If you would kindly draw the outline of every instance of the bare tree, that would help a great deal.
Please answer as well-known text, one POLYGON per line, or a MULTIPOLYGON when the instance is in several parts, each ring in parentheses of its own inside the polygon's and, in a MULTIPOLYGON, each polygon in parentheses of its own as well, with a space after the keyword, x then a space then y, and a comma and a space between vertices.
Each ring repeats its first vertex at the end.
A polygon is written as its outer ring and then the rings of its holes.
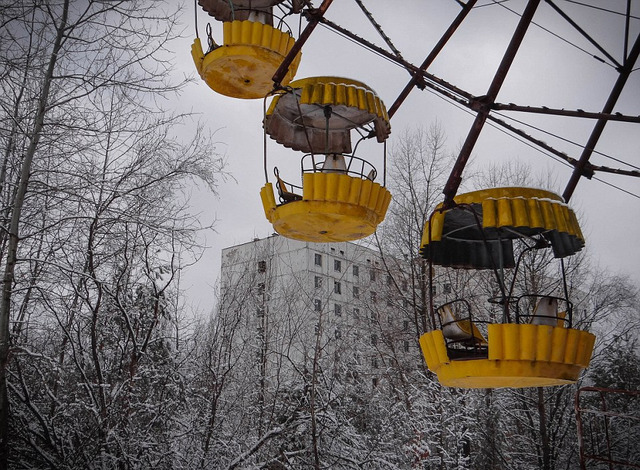
MULTIPOLYGON (((417 380, 433 383, 429 375, 425 378, 405 370, 408 385, 396 382, 409 398, 405 423, 413 423, 417 413, 426 413, 416 430, 412 445, 423 462, 430 462, 443 468, 468 467, 491 469, 496 468, 570 468, 575 461, 577 451, 573 412, 573 395, 576 388, 571 386, 511 391, 464 391, 436 392, 440 388, 416 385, 417 380), (414 397, 417 388, 431 401, 429 405, 414 397)), ((417 335, 431 326, 425 317, 429 301, 439 302, 460 298, 469 299, 475 314, 495 322, 498 314, 485 299, 496 295, 492 273, 435 268, 433 289, 428 288, 426 266, 422 260, 414 257, 428 216, 440 200, 439 190, 444 183, 440 165, 447 166, 443 135, 435 129, 427 133, 406 136, 392 154, 391 184, 395 197, 380 241, 386 272, 397 295, 402 293, 402 281, 409 278, 412 317, 417 335), (398 259, 415 260, 408 271, 398 259)), ((607 351, 603 344, 611 344, 636 324, 635 315, 614 316, 616 309, 626 312, 633 309, 634 290, 617 277, 611 278, 589 265, 588 256, 582 253, 563 261, 569 295, 574 304, 573 327, 602 330, 593 362, 607 351)), ((513 286, 513 295, 563 292, 563 267, 546 250, 525 252, 513 286)), ((479 170, 468 180, 469 189, 502 186, 528 186, 552 188, 556 185, 551 175, 536 177, 528 166, 510 163, 479 170)), ((381 323, 378 335, 392 345, 393 328, 381 323)), ((403 369, 395 364, 389 363, 389 377, 403 369)), ((515 272, 505 271, 505 284, 510 285, 515 272)), ((516 242, 515 251, 525 248, 516 242)))
POLYGON ((3 251, 3 295, 0 304, 0 467, 8 465, 8 437, 22 441, 18 447, 46 466, 72 465, 96 456, 89 446, 83 451, 73 443, 91 425, 99 461, 133 454, 111 440, 111 430, 135 425, 124 418, 144 392, 136 387, 139 380, 165 353, 175 317, 171 309, 178 271, 197 244, 198 221, 185 212, 185 201, 178 197, 193 178, 214 189, 223 161, 210 153, 211 142, 197 129, 190 142, 180 142, 173 131, 185 116, 170 115, 157 106, 157 98, 177 92, 182 84, 172 83, 165 46, 174 36, 178 10, 165 11, 156 3, 63 0, 59 2, 29 2, 1 8, 3 54, 0 103, 5 125, 0 130, 3 160, 0 175, 3 227, 0 245, 3 251), (83 413, 76 413, 78 433, 71 439, 72 423, 62 423, 74 406, 86 406, 89 419, 82 423, 83 413), (78 405, 70 403, 69 381, 85 390, 78 405), (16 407, 14 432, 9 433, 9 402, 16 407), (121 412, 111 414, 117 401, 121 412), (8 389, 16 399, 9 401, 8 389))
MULTIPOLYGON (((427 311, 429 293, 427 264, 417 253, 419 248, 423 230, 432 212, 441 200, 441 191, 454 156, 446 151, 446 136, 437 121, 427 129, 419 128, 413 131, 407 131, 396 142, 390 153, 390 189, 393 195, 393 201, 382 229, 381 252, 396 257, 403 262, 409 261, 410 270, 408 274, 413 312, 412 322, 416 333, 420 334, 425 331, 429 322, 427 311)), ((386 266, 390 272, 397 271, 398 266, 386 266)), ((396 287, 401 291, 399 283, 396 287)))

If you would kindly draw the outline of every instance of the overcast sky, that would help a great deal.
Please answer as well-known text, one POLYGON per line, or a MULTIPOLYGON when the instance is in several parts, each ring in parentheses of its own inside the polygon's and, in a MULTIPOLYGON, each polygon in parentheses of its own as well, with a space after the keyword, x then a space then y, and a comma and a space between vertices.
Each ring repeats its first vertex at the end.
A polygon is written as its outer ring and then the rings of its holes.
MULTIPOLYGON (((234 178, 221 185, 219 199, 194 191, 192 205, 205 221, 217 218, 217 233, 206 233, 206 244, 210 247, 197 267, 188 269, 182 280, 192 307, 206 313, 215 305, 212 290, 219 275, 220 249, 274 233, 264 216, 258 190, 264 185, 263 165, 262 100, 241 100, 218 95, 198 79, 186 89, 177 108, 200 113, 220 143, 216 150, 226 155, 234 178)), ((592 54, 603 56, 543 1, 521 47, 496 102, 600 112, 618 75, 611 64, 593 59, 592 54)), ((569 203, 578 212, 590 256, 604 268, 640 279, 640 191, 640 178, 598 173, 596 177, 610 184, 582 178, 569 203)), ((481 0, 427 71, 474 95, 485 95, 525 5, 525 0, 511 0, 498 4, 490 0, 481 0)), ((319 25, 305 45, 296 78, 333 75, 360 80, 373 88, 389 108, 410 78, 407 71, 319 25)), ((455 0, 404 0, 395 2, 368 1, 364 3, 405 59, 418 67, 460 10, 455 0)), ((432 92, 414 90, 393 118, 389 147, 407 130, 439 122, 446 134, 448 151, 455 152, 465 139, 475 115, 432 92)), ((486 124, 472 154, 476 168, 510 160, 525 162, 539 175, 553 174, 557 182, 554 191, 563 193, 572 168, 486 124)), ((556 0, 557 4, 617 59, 623 61, 624 17, 603 10, 625 11, 627 0, 556 0)), ((531 126, 509 122, 577 159, 596 121, 585 119, 502 112, 502 116, 523 121, 531 126)), ((640 167, 640 124, 610 122, 595 150, 607 156, 592 155, 592 164, 636 170, 640 167)), ((379 46, 385 44, 354 0, 334 0, 325 17, 379 46)), ((298 176, 301 154, 268 142, 269 166, 277 165, 285 175, 298 176)), ((184 17, 187 34, 178 51, 177 72, 196 75, 189 49, 194 36, 193 4, 187 6, 184 17)), ((624 114, 640 115, 640 67, 638 63, 615 110, 624 114)), ((631 45, 640 31, 640 0, 632 0, 631 45)), ((199 32, 211 21, 216 41, 221 42, 221 25, 199 10, 199 32)), ((372 148, 370 157, 380 169, 381 149, 372 148)), ((292 18, 287 22, 297 38, 298 24, 292 18)))

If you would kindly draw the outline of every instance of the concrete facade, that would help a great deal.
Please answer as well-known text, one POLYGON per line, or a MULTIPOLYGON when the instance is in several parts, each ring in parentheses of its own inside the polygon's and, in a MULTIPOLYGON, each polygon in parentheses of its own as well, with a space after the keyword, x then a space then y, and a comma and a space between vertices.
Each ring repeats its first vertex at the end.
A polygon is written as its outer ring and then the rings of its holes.
POLYGON ((294 369, 310 370, 314 360, 321 356, 324 367, 336 368, 336 374, 347 373, 363 377, 375 387, 384 376, 385 364, 390 361, 403 363, 408 368, 422 367, 418 344, 418 329, 415 324, 414 301, 408 263, 383 257, 376 250, 354 243, 311 243, 296 241, 275 235, 223 249, 221 270, 223 309, 233 308, 230 302, 239 296, 228 295, 232 292, 241 292, 243 324, 250 331, 254 330, 257 354, 265 364, 287 364, 294 369))

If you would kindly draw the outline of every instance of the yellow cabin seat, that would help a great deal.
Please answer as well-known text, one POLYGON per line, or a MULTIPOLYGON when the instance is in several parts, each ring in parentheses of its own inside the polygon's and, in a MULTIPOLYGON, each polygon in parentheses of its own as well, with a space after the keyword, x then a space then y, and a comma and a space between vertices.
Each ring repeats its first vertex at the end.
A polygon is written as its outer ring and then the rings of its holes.
POLYGON ((585 331, 548 325, 522 324, 489 324, 488 329, 488 354, 486 358, 450 359, 442 330, 436 330, 423 334, 420 339, 421 348, 429 370, 437 374, 439 382, 446 386, 466 388, 535 387, 567 384, 576 382, 580 373, 589 364, 596 336, 585 331))
POLYGON ((475 324, 467 319, 458 319, 448 304, 438 309, 440 316, 442 326, 442 330, 444 337, 456 342, 471 342, 480 345, 486 345, 486 340, 475 324))
MULTIPOLYGON (((277 69, 293 46, 295 42, 291 35, 262 22, 242 20, 223 22, 223 44, 205 54, 199 38, 195 38, 191 51, 193 59, 199 74, 211 89, 226 96, 245 99, 263 98, 272 91, 274 85, 272 78, 277 69)), ((282 80, 282 85, 288 84, 294 77, 300 62, 301 54, 299 53, 291 64, 286 75, 282 80)))
POLYGON ((538 302, 533 312, 531 319, 532 324, 556 326, 560 319, 558 313, 558 303, 556 298, 550 297, 542 297, 538 302))

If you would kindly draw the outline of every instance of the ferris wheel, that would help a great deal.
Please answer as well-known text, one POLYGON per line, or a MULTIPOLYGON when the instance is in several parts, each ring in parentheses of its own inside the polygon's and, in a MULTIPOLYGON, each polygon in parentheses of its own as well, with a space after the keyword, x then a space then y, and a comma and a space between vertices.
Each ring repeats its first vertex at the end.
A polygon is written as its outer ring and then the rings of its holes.
POLYGON ((616 106, 640 56, 640 32, 632 42, 631 1, 620 14, 626 19, 623 32, 623 58, 619 61, 556 1, 545 2, 568 27, 583 37, 618 72, 604 106, 598 112, 498 102, 499 93, 541 4, 540 0, 527 1, 486 92, 478 97, 432 74, 429 68, 477 7, 503 3, 454 0, 460 10, 418 67, 405 59, 361 0, 354 1, 385 42, 383 48, 326 18, 333 0, 323 0, 318 7, 306 0, 196 0, 200 7, 224 27, 220 45, 207 28, 205 50, 197 33, 191 52, 198 73, 211 89, 230 98, 263 99, 264 165, 265 185, 259 190, 265 216, 281 236, 311 242, 332 242, 358 240, 374 233, 384 218, 393 196, 386 187, 386 143, 391 131, 391 119, 414 89, 428 90, 473 113, 473 121, 443 189, 443 199, 430 216, 418 250, 429 265, 430 284, 435 268, 493 272, 496 295, 482 301, 495 312, 490 321, 477 316, 478 301, 458 298, 436 306, 432 296, 420 343, 427 364, 443 385, 472 388, 519 387, 556 385, 576 382, 582 370, 588 367, 596 336, 577 327, 566 283, 564 260, 580 251, 586 243, 576 216, 568 204, 580 180, 601 172, 640 177, 638 169, 614 169, 589 162, 608 122, 640 123, 640 117, 616 112, 616 106), (465 169, 481 133, 489 123, 571 165, 572 171, 562 195, 529 187, 491 187, 469 193, 458 194, 465 169), (319 24, 407 70, 411 77, 388 109, 378 94, 359 77, 347 78, 332 76, 296 77, 304 45, 319 24), (572 157, 504 120, 498 111, 568 117, 593 121, 594 125, 580 155, 572 157), (534 251, 549 252, 561 265, 558 287, 547 292, 517 292, 514 288, 523 254, 534 251), (267 156, 267 138, 290 150, 300 165, 270 169, 267 156), (383 165, 379 169, 357 151, 360 143, 371 138, 379 144, 383 165), (289 19, 307 23, 295 34, 287 24, 289 19), (511 270, 511 282, 506 281, 505 270, 511 270))

